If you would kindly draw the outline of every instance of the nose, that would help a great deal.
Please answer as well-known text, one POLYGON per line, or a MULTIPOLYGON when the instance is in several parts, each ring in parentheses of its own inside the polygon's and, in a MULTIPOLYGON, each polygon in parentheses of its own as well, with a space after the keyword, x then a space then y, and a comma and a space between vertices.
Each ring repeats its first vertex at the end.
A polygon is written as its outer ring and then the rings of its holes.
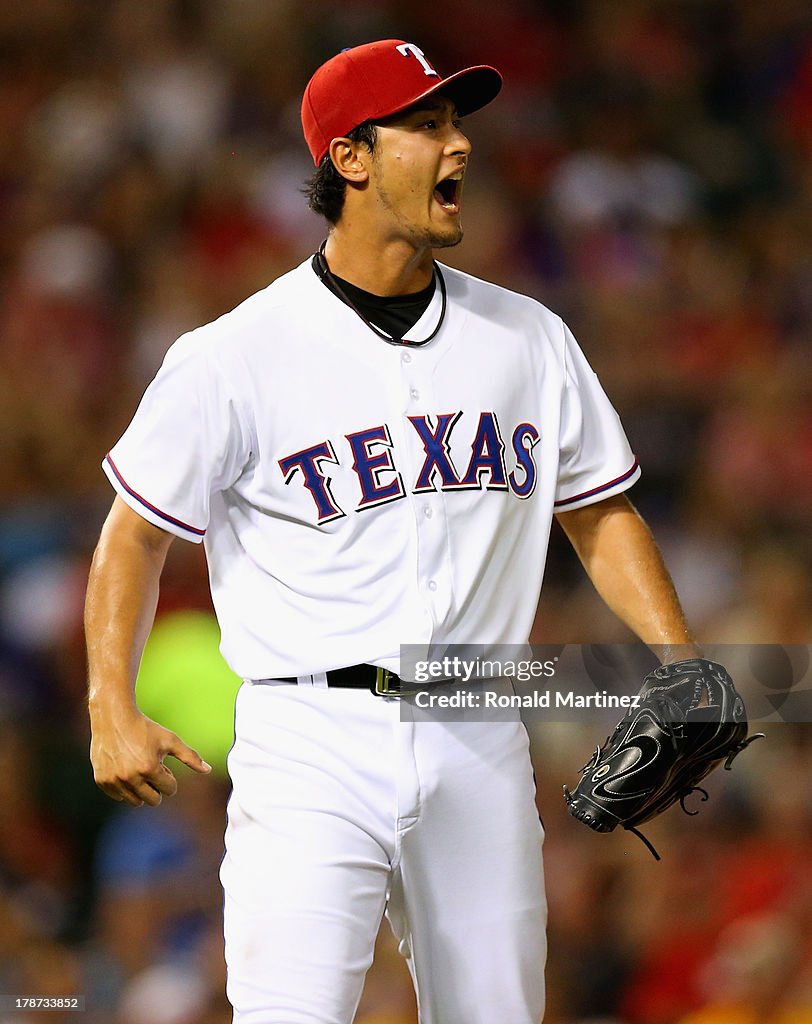
POLYGON ((472 145, 470 141, 460 128, 452 125, 450 131, 446 147, 447 155, 460 155, 468 156, 472 150, 472 145))

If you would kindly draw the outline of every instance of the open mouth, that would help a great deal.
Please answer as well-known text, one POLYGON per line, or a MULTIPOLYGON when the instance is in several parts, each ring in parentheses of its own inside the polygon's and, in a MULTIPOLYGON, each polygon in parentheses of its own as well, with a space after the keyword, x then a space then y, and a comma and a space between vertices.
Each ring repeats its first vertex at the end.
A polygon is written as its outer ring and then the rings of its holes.
POLYGON ((435 188, 433 194, 435 199, 445 211, 454 213, 459 212, 460 206, 460 201, 461 185, 463 173, 460 171, 439 182, 435 188))

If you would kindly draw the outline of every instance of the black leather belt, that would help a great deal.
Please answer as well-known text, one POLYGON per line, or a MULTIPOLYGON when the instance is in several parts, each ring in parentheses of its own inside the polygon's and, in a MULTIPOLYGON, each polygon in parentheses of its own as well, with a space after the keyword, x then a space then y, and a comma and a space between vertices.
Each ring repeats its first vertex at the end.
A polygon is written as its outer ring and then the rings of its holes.
MULTIPOLYGON (((414 685, 403 681, 398 675, 386 669, 368 664, 360 664, 326 672, 327 687, 344 688, 369 689, 372 693, 381 696, 399 696, 412 695, 420 691, 414 685)), ((279 682, 298 684, 298 677, 282 677, 279 682)))

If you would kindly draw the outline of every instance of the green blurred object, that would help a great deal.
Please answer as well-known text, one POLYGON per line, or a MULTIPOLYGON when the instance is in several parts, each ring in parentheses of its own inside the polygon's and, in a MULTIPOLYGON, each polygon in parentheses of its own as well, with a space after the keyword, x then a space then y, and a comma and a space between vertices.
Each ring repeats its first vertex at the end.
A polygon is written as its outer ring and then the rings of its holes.
POLYGON ((137 681, 136 691, 139 707, 143 713, 176 733, 220 773, 226 773, 226 757, 233 741, 234 700, 241 681, 228 667, 219 651, 220 632, 215 618, 204 612, 184 611, 166 614, 157 620, 146 645, 137 681))

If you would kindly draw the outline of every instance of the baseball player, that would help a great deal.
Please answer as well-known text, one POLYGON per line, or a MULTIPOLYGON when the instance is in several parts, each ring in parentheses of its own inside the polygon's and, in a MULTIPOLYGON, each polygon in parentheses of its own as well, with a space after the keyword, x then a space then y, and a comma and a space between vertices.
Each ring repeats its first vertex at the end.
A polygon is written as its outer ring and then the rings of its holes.
POLYGON ((153 805, 177 789, 167 753, 201 772, 208 767, 180 738, 140 714, 133 697, 138 660, 153 619, 162 566, 173 537, 205 544, 224 657, 244 681, 237 698, 223 885, 229 996, 238 1024, 349 1024, 355 1013, 381 919, 386 913, 413 976, 422 1024, 537 1024, 543 1015, 545 943, 542 840, 526 733, 520 721, 401 721, 400 645, 526 643, 540 590, 552 517, 556 514, 602 596, 646 643, 667 645, 691 642, 682 613, 651 535, 623 494, 640 473, 617 417, 567 326, 538 302, 436 263, 433 252, 459 243, 471 145, 459 121, 494 99, 502 84, 497 69, 477 65, 443 78, 417 44, 387 39, 344 51, 316 70, 304 93, 301 123, 317 170, 308 187, 309 203, 330 225, 322 250, 216 321, 184 336, 171 348, 125 434, 103 461, 116 495, 93 561, 87 599, 92 757, 97 783, 114 799, 153 805))

